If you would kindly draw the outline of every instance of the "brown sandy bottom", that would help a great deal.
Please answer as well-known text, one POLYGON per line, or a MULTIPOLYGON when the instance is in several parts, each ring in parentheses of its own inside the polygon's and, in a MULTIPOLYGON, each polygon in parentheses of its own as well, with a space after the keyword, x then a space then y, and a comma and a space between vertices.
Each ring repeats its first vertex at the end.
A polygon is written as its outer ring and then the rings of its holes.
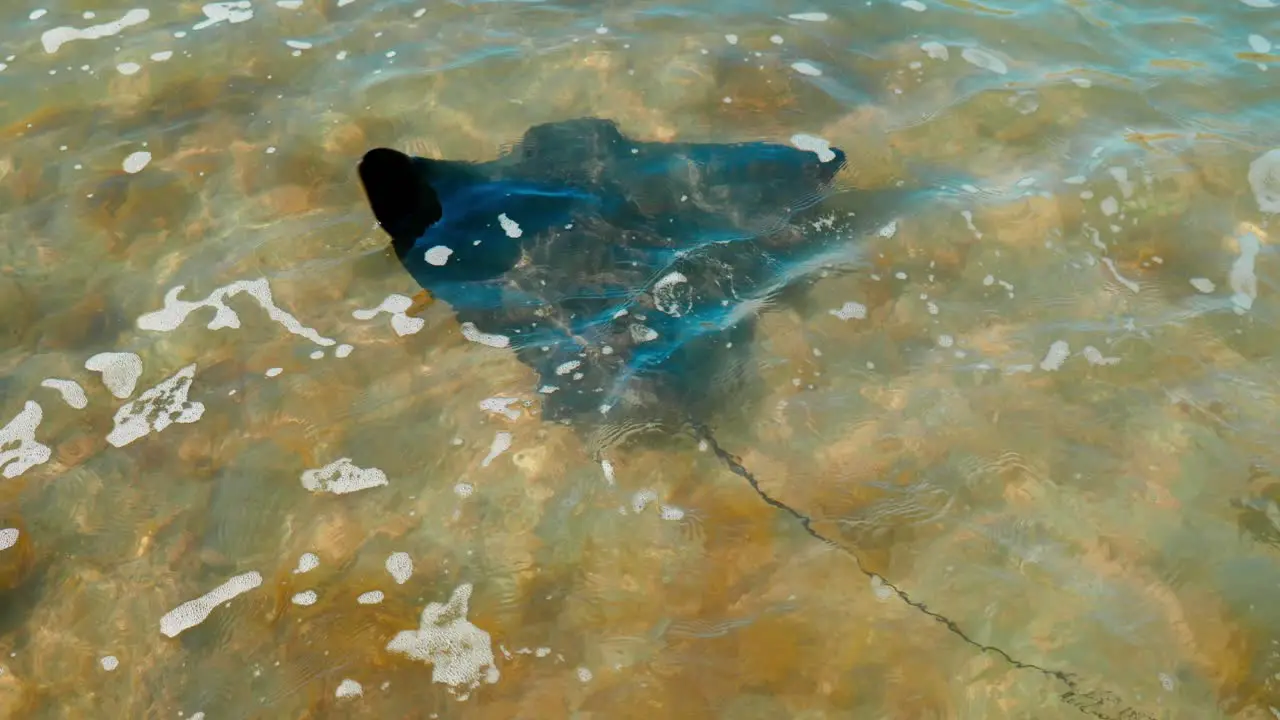
MULTIPOLYGON (((1269 717, 1279 705, 1274 607, 1280 488, 1274 439, 1276 311, 1269 297, 1273 234, 1245 189, 1249 163, 1267 149, 1195 133, 1097 132, 1098 118, 1138 113, 1140 95, 1120 82, 1083 87, 1064 76, 968 91, 984 68, 922 52, 919 40, 881 45, 875 55, 842 55, 812 36, 788 31, 787 58, 756 57, 774 30, 738 29, 740 44, 652 20, 643 53, 587 26, 576 41, 437 71, 368 76, 335 105, 328 54, 240 48, 333 30, 353 55, 405 41, 405 25, 309 5, 269 26, 255 19, 200 38, 199 64, 175 59, 123 76, 107 45, 67 44, 48 63, 106 52, 107 65, 55 102, 30 88, 6 101, 0 153, 0 333, 10 341, 3 355, 0 523, 13 543, 0 552, 0 714, 10 717, 729 718, 908 718, 1269 717), (900 219, 893 234, 868 238, 865 268, 817 281, 805 303, 767 308, 754 352, 761 396, 716 418, 714 438, 774 498, 808 518, 823 544, 693 437, 643 438, 594 456, 575 430, 538 421, 536 378, 508 352, 469 342, 441 302, 409 317, 352 315, 418 290, 387 255, 360 199, 352 165, 364 148, 383 143, 438 156, 487 158, 534 121, 607 114, 637 137, 666 140, 815 133, 850 152, 849 184, 882 188, 920 162, 963 170, 991 191, 900 219), (881 100, 850 110, 789 66, 801 56, 881 100), (1232 270, 1257 242, 1253 307, 1234 313, 1232 270), (182 284, 181 301, 218 301, 179 318, 165 295, 182 284), (143 138, 151 159, 139 173, 122 169, 143 138)), ((465 28, 454 43, 490 42, 471 8, 433 7, 423 20, 465 28)), ((173 42, 153 28, 118 44, 151 52, 173 42)), ((434 39, 419 64, 433 69, 452 52, 434 39)))

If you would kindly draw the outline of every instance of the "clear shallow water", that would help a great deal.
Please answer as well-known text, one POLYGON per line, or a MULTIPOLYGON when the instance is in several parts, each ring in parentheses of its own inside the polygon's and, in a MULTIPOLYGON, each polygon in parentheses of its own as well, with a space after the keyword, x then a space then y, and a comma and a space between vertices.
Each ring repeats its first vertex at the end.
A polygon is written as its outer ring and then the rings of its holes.
POLYGON ((0 546, 0 711, 11 717, 802 717, 1271 717, 1277 713, 1280 459, 1275 448, 1277 323, 1275 234, 1249 181, 1250 165, 1280 143, 1274 127, 1280 11, 1261 2, 1095 3, 751 4, 430 3, 316 2, 224 8, 79 4, 7 9, 0 37, 0 394, 0 546), (719 413, 714 438, 767 491, 844 549, 818 542, 693 438, 646 438, 595 453, 573 429, 539 422, 534 374, 508 353, 469 341, 439 302, 412 316, 353 315, 418 289, 387 253, 360 194, 353 163, 381 143, 435 156, 488 159, 535 122, 602 114, 644 140, 729 141, 821 136, 850 154, 845 184, 874 190, 904 178, 965 174, 973 185, 866 240, 861 268, 819 279, 804 304, 772 306, 758 318, 753 398, 719 413), (461 638, 474 651, 458 661, 421 662, 437 638, 461 638), (50 29, 101 27, 87 40, 50 29))

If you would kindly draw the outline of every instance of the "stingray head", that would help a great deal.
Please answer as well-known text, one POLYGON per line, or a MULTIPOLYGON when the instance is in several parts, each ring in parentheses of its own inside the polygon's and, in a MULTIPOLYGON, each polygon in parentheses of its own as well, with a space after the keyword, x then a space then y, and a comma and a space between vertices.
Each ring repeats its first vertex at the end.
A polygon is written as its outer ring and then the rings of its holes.
POLYGON ((371 208, 379 224, 390 237, 397 256, 403 258, 427 229, 440 220, 443 212, 439 198, 431 185, 429 169, 421 160, 392 149, 376 148, 367 152, 359 163, 358 172, 371 208))

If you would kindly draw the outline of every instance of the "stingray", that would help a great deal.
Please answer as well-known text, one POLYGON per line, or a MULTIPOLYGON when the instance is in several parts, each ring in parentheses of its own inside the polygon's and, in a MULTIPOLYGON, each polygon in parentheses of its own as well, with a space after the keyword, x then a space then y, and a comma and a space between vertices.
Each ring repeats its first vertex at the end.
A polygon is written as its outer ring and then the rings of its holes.
MULTIPOLYGON (((450 306, 468 337, 508 347, 537 374, 543 420, 618 428, 706 421, 717 406, 742 391, 749 376, 756 316, 790 286, 857 250, 842 233, 815 231, 847 156, 840 148, 808 150, 775 143, 665 143, 634 140, 607 119, 583 118, 534 126, 495 160, 480 162, 419 158, 386 147, 369 150, 359 163, 359 175, 372 210, 403 267, 423 289, 450 306)), ((892 202, 866 207, 877 215, 892 210, 892 202)))
POLYGON ((482 162, 426 159, 383 147, 368 151, 358 169, 371 208, 402 265, 425 290, 449 304, 469 337, 509 348, 538 375, 543 418, 591 428, 650 427, 676 423, 699 439, 768 504, 794 518, 810 536, 853 557, 860 572, 979 651, 1062 684, 1061 700, 1097 717, 1151 717, 1064 670, 1019 660, 1000 648, 974 640, 957 624, 862 565, 853 549, 816 529, 813 517, 770 494, 736 456, 723 449, 710 430, 710 416, 727 396, 740 403, 757 316, 781 295, 812 280, 822 270, 849 265, 858 256, 863 237, 906 209, 904 201, 938 195, 911 190, 835 192, 835 180, 847 161, 843 151, 833 148, 804 149, 762 142, 715 144, 643 142, 627 137, 609 120, 587 118, 537 125, 498 159, 482 162))

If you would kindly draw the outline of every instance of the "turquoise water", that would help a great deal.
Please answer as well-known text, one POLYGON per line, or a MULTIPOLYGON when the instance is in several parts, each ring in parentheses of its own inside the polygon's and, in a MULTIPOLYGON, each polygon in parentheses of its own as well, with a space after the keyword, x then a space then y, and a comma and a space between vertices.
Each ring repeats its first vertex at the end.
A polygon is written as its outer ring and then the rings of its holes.
POLYGON ((1264 0, 1205 2, 638 3, 285 1, 216 4, 36 4, 0 10, 0 700, 3 717, 880 718, 1280 718, 1280 555, 1275 212, 1280 211, 1280 8, 1264 0), (947 190, 857 239, 857 262, 813 272, 805 296, 758 307, 748 389, 716 410, 709 432, 633 435, 614 443, 540 418, 536 375, 509 350, 471 341, 445 302, 412 300, 419 289, 388 252, 354 173, 359 156, 380 144, 431 157, 489 160, 538 122, 605 116, 642 141, 791 143, 808 134, 845 150, 844 201, 903 184, 947 190))

